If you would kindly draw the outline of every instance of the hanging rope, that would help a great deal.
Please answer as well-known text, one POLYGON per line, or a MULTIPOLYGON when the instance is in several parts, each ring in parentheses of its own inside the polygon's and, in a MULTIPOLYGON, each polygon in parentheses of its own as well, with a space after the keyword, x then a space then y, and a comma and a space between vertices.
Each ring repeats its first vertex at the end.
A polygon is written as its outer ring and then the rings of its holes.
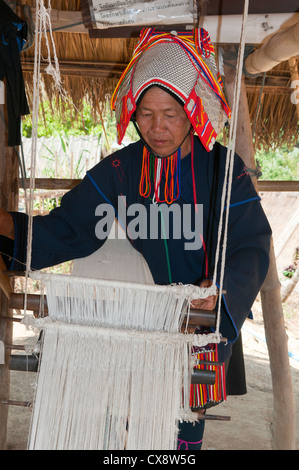
POLYGON ((29 213, 27 241, 27 256, 25 276, 25 285, 24 308, 24 314, 26 317, 27 306, 28 284, 29 274, 31 267, 32 243, 33 210, 35 182, 36 160, 37 138, 38 121, 39 99, 40 87, 39 89, 40 79, 40 68, 41 46, 41 40, 40 1, 36 0, 35 37, 34 71, 33 78, 33 99, 32 122, 32 135, 31 158, 31 166, 30 181, 28 205, 28 209, 29 213))
POLYGON ((64 100, 68 100, 67 94, 64 89, 62 83, 54 39, 52 34, 51 21, 51 5, 49 0, 48 8, 45 7, 43 0, 36 0, 35 36, 34 70, 33 79, 33 99, 32 122, 31 166, 29 195, 28 204, 28 217, 29 215, 27 242, 27 256, 25 278, 25 288, 24 311, 26 316, 27 305, 28 283, 29 274, 31 270, 32 242, 33 220, 33 210, 35 183, 36 162, 38 131, 39 101, 41 77, 40 71, 41 51, 41 44, 42 38, 45 38, 47 53, 47 57, 48 65, 45 70, 47 74, 51 75, 53 79, 55 87, 64 100), (51 49, 53 54, 54 65, 53 67, 51 56, 51 49))
MULTIPOLYGON (((229 209, 230 205, 231 190, 233 173, 233 166, 235 150, 235 146, 239 101, 241 85, 242 73, 244 56, 246 28, 248 12, 248 0, 245 0, 244 7, 240 43, 237 64, 235 85, 234 88, 234 102, 232 108, 232 113, 229 136, 225 173, 221 203, 220 218, 218 230, 218 238, 215 259, 215 267, 213 279, 213 284, 216 285, 216 281, 219 262, 221 236, 223 228, 224 211, 226 206, 224 225, 223 246, 221 254, 221 261, 219 287, 219 297, 221 298, 223 287, 223 283, 225 268, 227 242, 228 230, 229 209)), ((219 333, 220 321, 221 302, 219 300, 218 305, 216 332, 219 333)))

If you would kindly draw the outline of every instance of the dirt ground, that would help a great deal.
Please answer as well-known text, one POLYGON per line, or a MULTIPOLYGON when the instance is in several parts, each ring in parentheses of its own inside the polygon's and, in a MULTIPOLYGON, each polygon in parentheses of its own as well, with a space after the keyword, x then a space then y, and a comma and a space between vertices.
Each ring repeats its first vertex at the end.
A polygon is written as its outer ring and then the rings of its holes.
MULTIPOLYGON (((226 402, 219 405, 209 412, 232 417, 230 421, 206 421, 206 426, 203 450, 271 450, 272 392, 271 376, 268 353, 265 339, 261 305, 258 298, 253 307, 254 320, 246 320, 242 331, 247 383, 247 394, 242 396, 230 396, 226 402)), ((297 410, 299 403, 299 317, 298 313, 299 297, 299 284, 284 304, 285 324, 289 340, 288 347, 290 358, 290 364, 293 380, 293 388, 297 410)), ((283 221, 290 220, 299 203, 299 196, 287 193, 279 196, 275 193, 265 195, 263 203, 273 229, 274 238, 280 242, 282 234, 287 233, 287 223, 282 225, 279 217, 278 208, 283 207, 283 221), (288 215, 286 208, 290 210, 288 215)), ((30 409, 17 406, 10 406, 9 411, 7 446, 8 450, 22 450, 26 448, 31 416, 30 409)), ((33 397, 37 377, 36 373, 18 372, 11 371, 11 400, 30 401, 33 397)), ((283 249, 281 247, 277 261, 280 275, 283 268, 291 264, 294 250, 299 244, 292 232, 283 249)), ((14 330, 14 343, 23 344, 32 340, 24 326, 17 324, 14 330)), ((297 449, 299 449, 299 417, 297 413, 296 422, 297 449)), ((281 275, 283 287, 289 280, 281 275)))

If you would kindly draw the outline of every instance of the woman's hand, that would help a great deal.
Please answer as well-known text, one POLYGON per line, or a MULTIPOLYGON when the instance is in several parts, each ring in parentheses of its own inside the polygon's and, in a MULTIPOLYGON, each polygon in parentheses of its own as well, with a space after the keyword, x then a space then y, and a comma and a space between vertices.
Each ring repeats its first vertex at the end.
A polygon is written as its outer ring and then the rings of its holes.
POLYGON ((14 225, 12 215, 0 208, 0 235, 6 236, 7 237, 11 239, 14 239, 14 225))
MULTIPOLYGON (((216 306, 218 295, 219 294, 215 295, 212 295, 203 299, 197 299, 193 300, 191 304, 191 308, 193 308, 203 310, 214 310, 216 306)), ((200 284, 200 287, 209 287, 213 284, 212 280, 206 279, 207 280, 203 280, 200 284)))

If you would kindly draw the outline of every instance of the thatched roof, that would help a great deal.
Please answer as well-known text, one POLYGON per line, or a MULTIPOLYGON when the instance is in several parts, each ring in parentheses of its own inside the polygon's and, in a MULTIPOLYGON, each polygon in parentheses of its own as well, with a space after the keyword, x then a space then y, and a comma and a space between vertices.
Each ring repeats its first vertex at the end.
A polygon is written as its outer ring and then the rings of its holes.
MULTIPOLYGON (((82 100, 88 98, 96 114, 103 109, 103 104, 109 100, 122 71, 130 58, 137 38, 91 38, 88 33, 68 32, 62 31, 53 31, 53 35, 63 81, 64 88, 80 113, 82 100)), ((293 90, 290 87, 292 80, 289 64, 287 60, 264 75, 256 78, 245 78, 248 96, 249 107, 257 146, 267 146, 272 143, 280 147, 284 142, 292 145, 298 143, 298 117, 295 106, 291 101, 291 94, 293 90)), ((32 100, 33 80, 33 68, 34 46, 22 53, 23 70, 29 104, 32 100)), ((64 10, 70 12, 81 12, 80 0, 51 0, 52 9, 64 10)), ((53 85, 53 79, 43 72, 42 77, 45 95, 49 98, 53 106, 61 101, 53 85)), ((43 44, 42 56, 47 57, 46 45, 43 44)), ((34 6, 34 0, 24 0, 25 4, 34 6)))

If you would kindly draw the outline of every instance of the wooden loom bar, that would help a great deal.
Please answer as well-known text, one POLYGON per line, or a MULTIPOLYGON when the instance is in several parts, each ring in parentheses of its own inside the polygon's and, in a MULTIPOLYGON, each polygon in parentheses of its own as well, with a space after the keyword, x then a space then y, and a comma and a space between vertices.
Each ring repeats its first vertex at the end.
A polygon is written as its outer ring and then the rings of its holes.
MULTIPOLYGON (((202 310, 195 310, 191 309, 188 318, 188 330, 190 329, 194 330, 198 325, 208 327, 214 327, 216 322, 216 314, 214 311, 202 310)), ((32 311, 37 314, 42 306, 45 317, 48 312, 48 308, 47 301, 46 297, 42 296, 38 294, 27 294, 27 310, 32 311)), ((23 310, 25 303, 25 294, 19 293, 12 293, 9 300, 9 307, 12 309, 23 310)), ((183 327, 187 326, 186 325, 187 318, 185 318, 183 323, 183 327)))
MULTIPOLYGON (((26 303, 27 310, 37 313, 43 308, 44 313, 47 314, 48 312, 47 302, 46 298, 37 294, 27 294, 27 305, 26 303)), ((19 293, 12 293, 9 300, 9 307, 12 309, 23 310, 25 306, 25 294, 19 293)))
POLYGON ((32 407, 32 403, 28 401, 24 401, 10 400, 2 400, 2 404, 5 405, 10 405, 26 407, 28 408, 32 407))
MULTIPOLYGON (((216 415, 198 414, 198 419, 203 420, 213 420, 226 421, 230 421, 231 417, 229 416, 216 415)), ((24 408, 32 408, 32 402, 28 401, 7 400, 6 400, 3 400, 2 403, 4 405, 20 406, 24 408)))

